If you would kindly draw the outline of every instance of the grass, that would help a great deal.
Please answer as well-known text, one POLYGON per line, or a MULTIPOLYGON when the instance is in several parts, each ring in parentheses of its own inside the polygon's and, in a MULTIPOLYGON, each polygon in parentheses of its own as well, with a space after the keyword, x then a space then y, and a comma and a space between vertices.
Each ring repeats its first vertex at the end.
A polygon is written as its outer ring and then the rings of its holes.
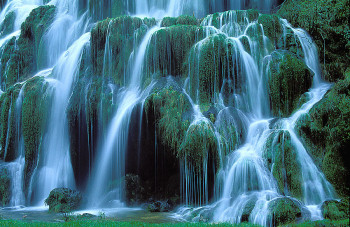
POLYGON ((219 227, 240 226, 244 227, 257 226, 255 225, 246 223, 237 225, 227 224, 215 224, 193 223, 171 223, 155 224, 139 222, 120 222, 112 220, 82 220, 59 223, 35 222, 28 223, 28 222, 9 220, 0 220, 0 226, 29 226, 27 227, 46 226, 52 227, 61 226, 113 226, 124 227, 128 226, 149 227, 161 227, 166 226, 181 227, 193 227, 212 226, 219 227))

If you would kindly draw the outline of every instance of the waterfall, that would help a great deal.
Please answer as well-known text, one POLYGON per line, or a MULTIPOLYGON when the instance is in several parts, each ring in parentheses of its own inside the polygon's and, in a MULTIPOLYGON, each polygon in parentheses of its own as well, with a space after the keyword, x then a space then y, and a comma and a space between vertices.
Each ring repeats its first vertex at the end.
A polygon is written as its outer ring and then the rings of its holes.
POLYGON ((63 187, 82 190, 88 199, 87 208, 124 207, 126 202, 126 174, 137 172, 141 176, 143 151, 151 156, 153 178, 151 182, 157 192, 162 174, 162 158, 167 156, 161 152, 167 149, 174 169, 179 173, 173 178, 179 181, 179 199, 184 206, 176 213, 190 221, 201 221, 238 223, 246 221, 265 226, 275 226, 271 212, 277 202, 287 200, 302 210, 301 218, 308 216, 313 220, 322 219, 321 205, 325 200, 337 198, 334 189, 314 162, 297 131, 296 125, 301 116, 308 113, 325 95, 332 86, 323 81, 316 46, 311 37, 302 29, 293 28, 286 20, 267 15, 274 27, 281 26, 281 30, 273 29, 260 21, 261 14, 254 10, 246 11, 241 9, 254 8, 268 13, 278 2, 274 0, 216 0, 118 0, 119 13, 128 16, 108 19, 93 25, 93 20, 107 18, 115 13, 115 1, 75 0, 8 0, 0 14, 0 60, 4 55, 7 44, 13 42, 15 51, 21 36, 21 25, 36 7, 46 5, 54 5, 55 13, 50 24, 35 43, 35 72, 22 80, 18 80, 12 88, 7 86, 7 71, 12 59, 0 66, 0 90, 0 96, 6 94, 6 129, 3 138, 5 146, 0 148, 2 159, 7 160, 0 167, 5 167, 11 180, 11 198, 8 206, 42 205, 52 189, 63 187), (278 115, 274 113, 269 80, 277 60, 277 71, 288 55, 311 71, 309 91, 303 91, 304 101, 292 112, 278 115), (33 79, 42 79, 44 96, 50 97, 45 124, 41 128, 40 144, 35 147, 36 157, 31 160, 34 164, 26 174, 29 161, 25 143, 23 114, 25 94, 33 79), (72 150, 74 144, 69 115, 69 108, 80 109, 75 117, 84 124, 78 131, 85 144, 79 151, 88 157, 88 168, 76 167, 72 150), (154 96, 159 99, 172 99, 170 104, 158 103, 160 111, 150 117, 150 132, 144 129, 144 122, 147 117, 147 102, 154 96), (195 16, 194 25, 181 24, 165 27, 161 18, 185 15, 195 16), (303 55, 291 53, 286 45, 287 29, 299 45, 303 55), (291 161, 286 158, 292 154, 294 169, 298 175, 292 189, 286 165, 291 161), (183 38, 172 34, 176 28, 176 32, 191 31, 194 38, 186 43, 171 44, 183 38), (138 150, 131 152, 137 162, 137 171, 127 171, 129 151, 134 148, 138 150), (15 133, 15 157, 7 162, 13 130, 15 133), (175 108, 162 123, 158 118, 164 108, 175 108), (144 148, 142 142, 144 130, 153 141, 144 148), (85 172, 83 181, 77 175, 75 167, 85 172), (160 124, 172 124, 172 135, 160 124), (159 94, 167 88, 166 95, 179 97, 163 97, 159 94), (98 91, 89 91, 97 83, 98 91), (183 110, 177 110, 179 103, 183 104, 183 110), (278 41, 275 33, 283 33, 278 41), (180 123, 172 121, 168 118, 176 118, 180 123), (179 71, 185 75, 174 75, 179 71), (7 24, 12 17, 13 24, 7 24), (91 110, 95 104, 97 110, 91 110))
POLYGON ((140 101, 140 97, 141 93, 140 88, 142 79, 144 59, 146 54, 147 47, 153 35, 159 28, 156 26, 148 31, 139 47, 135 48, 133 53, 131 55, 129 62, 133 67, 130 72, 131 78, 129 83, 126 88, 122 90, 118 96, 121 99, 116 102, 119 103, 117 111, 112 120, 108 129, 107 137, 98 155, 94 168, 94 172, 90 184, 90 206, 98 207, 110 203, 109 205, 113 205, 120 204, 123 198, 124 191, 123 178, 125 175, 125 158, 127 146, 127 139, 131 113, 136 104, 140 101), (116 184, 115 180, 118 181, 116 187, 110 186, 112 183, 116 184))

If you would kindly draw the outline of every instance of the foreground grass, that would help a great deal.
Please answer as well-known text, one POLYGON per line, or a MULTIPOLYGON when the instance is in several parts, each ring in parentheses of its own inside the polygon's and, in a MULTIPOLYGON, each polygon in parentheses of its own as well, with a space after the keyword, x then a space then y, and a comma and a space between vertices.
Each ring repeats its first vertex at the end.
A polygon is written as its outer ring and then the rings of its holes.
POLYGON ((138 222, 120 222, 108 220, 86 220, 72 221, 61 223, 56 223, 34 222, 28 222, 9 220, 0 220, 0 226, 24 226, 35 227, 42 226, 53 227, 62 226, 66 227, 93 226, 110 226, 127 227, 131 226, 140 227, 164 227, 168 226, 175 227, 206 227, 204 226, 213 227, 230 227, 234 226, 241 227, 259 227, 256 225, 245 223, 237 225, 227 224, 215 224, 193 223, 172 223, 154 224, 138 222))
MULTIPOLYGON (((0 220, 0 226, 23 226, 36 227, 40 226, 49 227, 56 227, 60 226, 67 227, 93 226, 107 226, 127 227, 131 226, 140 227, 164 227, 168 226, 173 227, 226 227, 230 227, 234 226, 241 227, 258 227, 258 225, 254 225, 249 223, 244 223, 236 225, 228 224, 215 224, 193 223, 170 223, 156 224, 137 222, 121 222, 110 220, 81 220, 58 223, 36 222, 28 222, 9 220, 0 220)), ((307 222, 299 224, 291 224, 285 226, 292 227, 327 227, 329 226, 334 227, 344 227, 349 226, 349 219, 338 221, 334 221, 326 220, 311 222, 307 222)))

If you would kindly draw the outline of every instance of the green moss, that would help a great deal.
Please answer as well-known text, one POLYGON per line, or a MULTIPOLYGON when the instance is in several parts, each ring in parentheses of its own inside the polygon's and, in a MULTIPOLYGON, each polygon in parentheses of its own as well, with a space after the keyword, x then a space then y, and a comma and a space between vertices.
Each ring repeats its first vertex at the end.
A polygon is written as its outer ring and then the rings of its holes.
POLYGON ((0 37, 6 36, 7 35, 14 31, 14 24, 16 17, 16 15, 14 11, 11 11, 11 12, 7 14, 4 21, 2 22, 0 22, 0 37))
POLYGON ((145 103, 145 110, 147 115, 147 119, 150 119, 150 114, 154 116, 156 125, 157 133, 160 137, 162 144, 167 145, 174 154, 178 154, 177 153, 180 149, 181 144, 185 136, 185 134, 189 126, 189 121, 185 118, 185 114, 191 110, 191 106, 187 97, 183 94, 177 91, 170 87, 155 93, 148 97, 145 103))
POLYGON ((25 182, 25 188, 28 188, 29 184, 30 177, 33 172, 37 162, 38 155, 41 150, 43 141, 44 132, 47 120, 47 116, 51 101, 51 90, 48 84, 43 77, 34 77, 26 82, 24 90, 24 97, 22 107, 22 126, 24 142, 25 152, 25 160, 26 160, 24 173, 25 172, 24 178, 25 182))
POLYGON ((21 88, 21 84, 17 84, 17 85, 10 87, 7 92, 3 93, 0 100, 1 113, 0 118, 0 158, 6 161, 13 161, 16 157, 17 139, 18 131, 16 119, 16 104, 17 98, 21 88))
POLYGON ((42 37, 45 31, 52 22, 55 14, 56 6, 40 6, 32 11, 21 27, 21 34, 18 40, 14 38, 8 42, 1 60, 1 71, 5 76, 0 83, 5 84, 3 87, 7 88, 17 82, 23 81, 34 75, 33 74, 40 68, 38 61, 38 52, 42 37))
POLYGON ((197 19, 193 16, 186 15, 182 15, 177 18, 176 23, 178 25, 198 25, 198 23, 197 19))
POLYGON ((326 201, 323 203, 321 208, 323 217, 326 219, 335 220, 341 220, 347 218, 349 214, 349 203, 347 203, 347 206, 341 206, 341 203, 335 200, 330 200, 332 201, 326 201))
POLYGON ((325 96, 325 97, 310 110, 309 114, 299 119, 297 123, 296 127, 303 139, 306 146, 310 150, 313 157, 317 162, 327 178, 332 184, 340 195, 344 196, 349 194, 349 182, 346 180, 349 176, 349 168, 348 168, 345 160, 349 159, 348 147, 350 147, 350 126, 346 123, 350 121, 350 71, 349 69, 345 79, 338 82, 334 86, 325 96))
MULTIPOLYGON (((233 66, 232 59, 233 44, 223 35, 213 35, 198 43, 191 49, 188 66, 190 81, 190 93, 192 98, 197 101, 200 105, 208 107, 211 106, 210 103, 214 103, 216 94, 219 92, 224 78, 235 73, 231 71, 236 67, 233 66), (199 97, 197 97, 197 91, 199 91, 199 97)), ((203 111, 208 110, 204 108, 203 111)))
POLYGON ((0 206, 5 206, 9 204, 10 200, 11 192, 10 185, 11 183, 7 168, 1 167, 0 170, 0 206))
POLYGON ((254 21, 258 19, 259 17, 259 12, 255 9, 249 9, 245 12, 247 13, 247 18, 248 16, 249 21, 254 21))
POLYGON ((265 146, 265 150, 263 154, 264 159, 267 161, 268 166, 277 182, 278 187, 281 193, 285 195, 290 195, 296 198, 301 199, 303 195, 302 184, 303 186, 301 168, 295 148, 292 146, 291 141, 290 134, 285 131, 274 131, 269 137, 265 146))
POLYGON ((197 172, 201 172, 203 168, 203 164, 210 159, 215 161, 217 169, 219 166, 219 159, 217 139, 213 128, 211 123, 202 121, 200 122, 191 124, 187 131, 184 139, 179 150, 178 156, 183 160, 186 160, 187 165, 193 166, 197 172))
POLYGON ((156 22, 154 19, 144 18, 146 19, 134 18, 127 16, 123 16, 112 19, 108 19, 98 22, 92 30, 91 33, 91 53, 92 57, 93 73, 98 76, 105 76, 111 79, 114 84, 123 85, 127 82, 126 74, 127 66, 130 55, 133 49, 142 39, 149 27, 154 26, 156 22), (106 44, 109 39, 109 49, 107 48, 111 62, 109 62, 109 59, 105 59, 106 44))
POLYGON ((294 222, 299 218, 302 217, 302 212, 299 204, 295 201, 291 199, 287 198, 279 198, 272 200, 268 205, 269 214, 267 220, 269 220, 272 222, 269 224, 277 226, 287 224, 294 222))
POLYGON ((169 27, 175 25, 176 25, 177 19, 176 17, 165 17, 162 19, 161 26, 162 27, 169 27))
POLYGON ((258 23, 262 24, 263 26, 265 36, 266 36, 272 41, 275 43, 281 38, 282 32, 282 27, 280 23, 279 18, 277 15, 275 15, 261 14, 258 19, 258 23))
POLYGON ((146 72, 149 77, 154 75, 161 76, 166 76, 170 75, 177 76, 181 75, 183 76, 187 76, 184 69, 184 62, 186 62, 189 52, 194 43, 203 37, 204 33, 202 29, 197 26, 187 25, 176 25, 168 28, 164 28, 157 31, 153 36, 148 46, 146 58, 146 72))
POLYGON ((57 188, 53 190, 52 190, 49 195, 47 199, 45 200, 45 204, 49 206, 49 210, 50 212, 61 213, 67 213, 75 210, 79 208, 81 204, 82 200, 82 195, 80 192, 66 188, 57 188))
POLYGON ((350 61, 350 56, 348 53, 350 52, 349 23, 346 22, 350 16, 350 2, 347 0, 340 0, 336 1, 320 0, 311 1, 305 0, 286 0, 278 12, 281 17, 285 18, 295 27, 300 27, 306 30, 313 38, 317 45, 321 63, 323 64, 324 73, 326 80, 333 81, 344 78, 345 73, 350 61))
POLYGON ((308 91, 312 83, 312 79, 311 72, 303 62, 294 56, 290 54, 285 54, 282 59, 276 58, 270 63, 270 74, 268 79, 270 99, 271 103, 272 111, 275 116, 279 116, 284 117, 289 116, 300 104, 300 98, 304 93, 308 91))

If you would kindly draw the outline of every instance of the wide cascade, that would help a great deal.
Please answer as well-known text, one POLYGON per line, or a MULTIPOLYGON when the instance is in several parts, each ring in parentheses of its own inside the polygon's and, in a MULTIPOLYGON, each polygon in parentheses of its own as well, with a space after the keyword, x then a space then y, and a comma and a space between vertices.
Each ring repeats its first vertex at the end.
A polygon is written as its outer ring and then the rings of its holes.
POLYGON ((166 205, 181 207, 173 215, 182 220, 198 222, 225 222, 234 223, 249 222, 265 226, 275 226, 293 221, 323 219, 321 208, 325 201, 337 199, 332 177, 323 173, 322 160, 315 154, 318 147, 312 144, 313 140, 303 134, 315 107, 332 93, 332 84, 325 82, 320 65, 317 47, 310 35, 302 29, 294 27, 286 20, 268 12, 282 2, 271 0, 256 1, 172 0, 53 0, 49 1, 31 0, 9 0, 4 3, 0 2, 0 160, 0 200, 5 207, 41 206, 54 188, 68 188, 82 191, 85 200, 81 208, 96 209, 135 206, 155 200, 168 201, 166 205))

